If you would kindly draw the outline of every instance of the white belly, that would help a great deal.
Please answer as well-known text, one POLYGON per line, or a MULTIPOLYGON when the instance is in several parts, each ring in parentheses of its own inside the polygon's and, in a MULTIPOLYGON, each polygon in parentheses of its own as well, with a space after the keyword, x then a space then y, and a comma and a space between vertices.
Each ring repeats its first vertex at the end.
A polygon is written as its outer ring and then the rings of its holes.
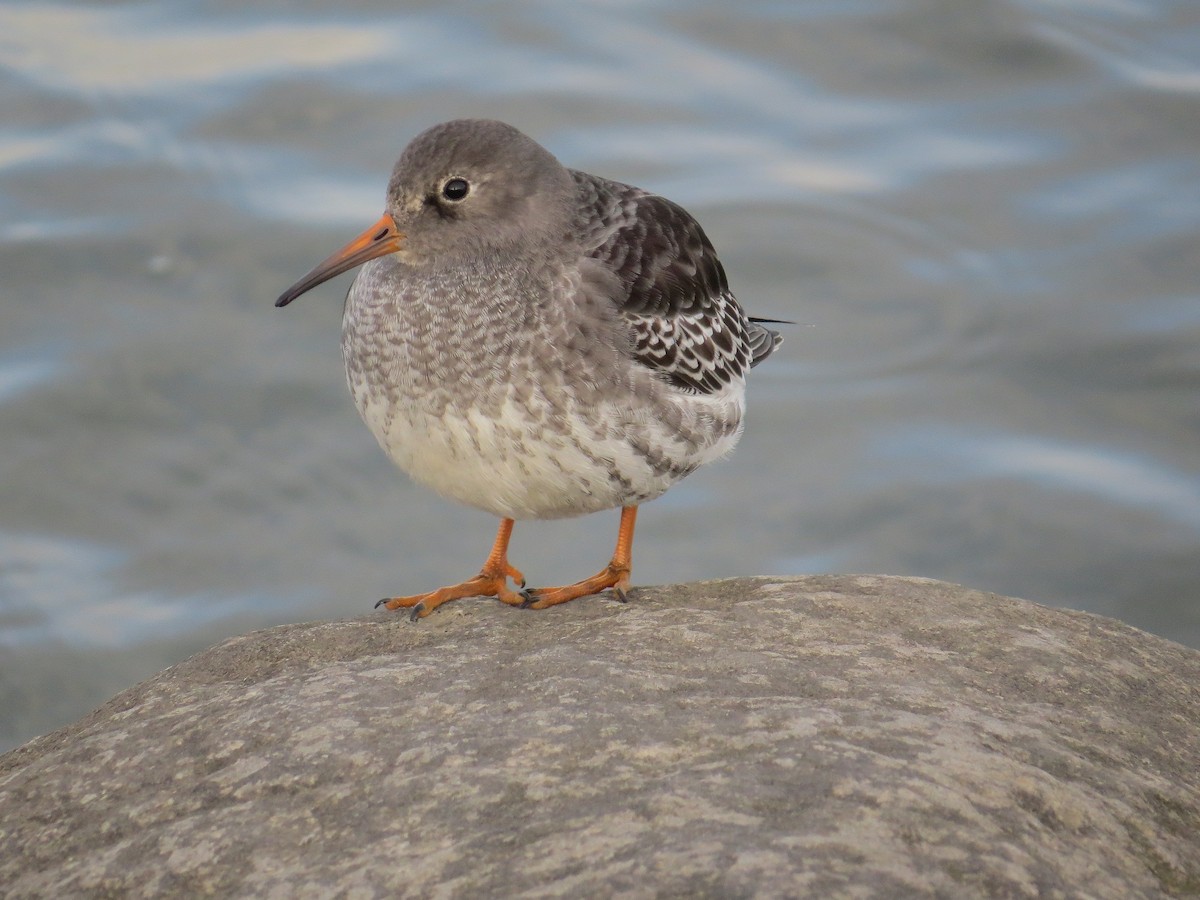
POLYGON ((377 402, 359 406, 365 422, 392 460, 415 480, 443 495, 505 518, 550 518, 579 514, 621 505, 621 498, 613 491, 607 471, 594 464, 563 436, 550 433, 533 434, 526 419, 518 416, 510 401, 506 401, 493 417, 473 408, 460 415, 448 409, 436 417, 415 408, 397 411, 377 402))
POLYGON ((416 481, 449 498, 505 518, 546 519, 571 516, 646 502, 662 494, 688 471, 728 453, 737 442, 739 430, 708 446, 692 447, 642 417, 634 443, 623 429, 611 425, 629 417, 614 409, 598 410, 587 418, 573 414, 555 416, 553 428, 545 422, 548 411, 506 398, 486 413, 476 408, 437 404, 436 414, 418 402, 398 408, 351 384, 362 417, 389 457, 416 481), (666 472, 634 447, 635 443, 678 461, 678 469, 666 472))

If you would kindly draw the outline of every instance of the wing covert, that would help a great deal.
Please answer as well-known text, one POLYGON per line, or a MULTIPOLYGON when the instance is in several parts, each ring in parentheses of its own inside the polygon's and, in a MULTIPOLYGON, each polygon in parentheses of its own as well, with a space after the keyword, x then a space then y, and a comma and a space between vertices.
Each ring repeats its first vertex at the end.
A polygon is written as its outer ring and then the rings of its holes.
POLYGON ((682 207, 663 197, 633 187, 579 172, 572 172, 579 188, 578 234, 586 254, 609 269, 620 282, 621 294, 612 298, 633 339, 633 353, 638 362, 662 374, 665 379, 684 390, 712 394, 740 378, 779 344, 780 336, 749 320, 729 289, 726 275, 713 247, 698 222, 682 207))

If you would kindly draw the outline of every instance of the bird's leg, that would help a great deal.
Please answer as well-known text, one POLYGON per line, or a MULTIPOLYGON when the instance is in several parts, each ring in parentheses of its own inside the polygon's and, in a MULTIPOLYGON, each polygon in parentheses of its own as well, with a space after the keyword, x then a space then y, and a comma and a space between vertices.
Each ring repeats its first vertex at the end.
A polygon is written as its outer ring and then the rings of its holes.
POLYGON ((595 594, 610 587, 622 602, 626 600, 632 561, 632 547, 637 510, 637 506, 625 506, 622 511, 616 547, 612 558, 607 567, 595 575, 571 585, 553 588, 541 588, 524 591, 528 596, 522 607, 540 609, 566 602, 581 597, 595 594))
POLYGON ((509 605, 523 605, 527 599, 526 594, 511 590, 506 583, 510 577, 522 589, 525 584, 524 575, 507 561, 507 550, 514 523, 512 519, 505 518, 501 521, 493 547, 483 567, 477 576, 460 584, 449 586, 424 594, 383 599, 376 604, 376 608, 382 605, 388 609, 411 608, 413 620, 427 616, 440 605, 448 601, 468 597, 496 597, 509 605))

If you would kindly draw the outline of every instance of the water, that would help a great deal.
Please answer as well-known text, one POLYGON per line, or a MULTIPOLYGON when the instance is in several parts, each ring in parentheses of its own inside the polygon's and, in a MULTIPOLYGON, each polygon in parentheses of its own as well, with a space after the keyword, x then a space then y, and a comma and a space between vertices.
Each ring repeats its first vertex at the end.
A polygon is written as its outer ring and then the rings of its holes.
MULTIPOLYGON (((753 374, 749 428, 738 452, 642 510, 634 580, 647 584, 752 573, 873 572, 925 575, 1111 616, 1200 647, 1200 14, 1193 0, 710 2, 307 4, 256 2, 55 4, 40 1, 0 5, 0 483, 0 748, 70 721, 120 689, 225 636, 268 624, 360 614, 379 596, 431 588, 475 572, 492 539, 494 521, 426 494, 395 473, 358 420, 343 384, 337 340, 345 277, 281 311, 271 307, 277 293, 378 216, 389 168, 406 140, 431 123, 467 114, 505 118, 537 138, 571 165, 662 191, 697 213, 720 250, 736 291, 754 314, 796 320, 781 351, 753 374)), ((551 525, 518 525, 511 558, 539 584, 573 580, 598 568, 611 553, 616 513, 551 525)))

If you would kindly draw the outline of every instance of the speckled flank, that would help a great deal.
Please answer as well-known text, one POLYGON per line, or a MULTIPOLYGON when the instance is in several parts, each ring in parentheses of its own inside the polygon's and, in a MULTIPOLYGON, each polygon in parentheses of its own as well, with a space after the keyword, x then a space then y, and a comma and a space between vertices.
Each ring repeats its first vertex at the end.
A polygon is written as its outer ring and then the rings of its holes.
POLYGON ((625 357, 612 339, 581 339, 579 332, 603 333, 613 318, 560 272, 555 282, 531 286, 506 283, 512 273, 497 273, 485 279, 456 271, 410 285, 389 261, 372 262, 356 282, 347 305, 343 346, 351 392, 368 427, 392 459, 415 479, 449 497, 507 518, 551 518, 595 511, 652 500, 693 469, 731 450, 738 437, 743 410, 742 381, 717 395, 685 394, 625 357), (471 315, 446 315, 446 294, 471 315), (522 322, 518 333, 511 325, 516 316, 522 322))

